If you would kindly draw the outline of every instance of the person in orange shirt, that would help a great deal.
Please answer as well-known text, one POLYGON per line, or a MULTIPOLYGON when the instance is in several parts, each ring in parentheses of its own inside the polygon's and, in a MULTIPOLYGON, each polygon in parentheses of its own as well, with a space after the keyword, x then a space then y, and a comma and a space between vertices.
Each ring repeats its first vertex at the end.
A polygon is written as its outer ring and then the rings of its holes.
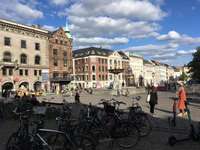
POLYGON ((179 86, 179 89, 177 95, 178 93, 178 105, 177 106, 180 112, 180 113, 177 115, 181 117, 188 114, 186 113, 188 112, 185 112, 186 107, 185 102, 186 104, 186 93, 184 87, 184 85, 182 81, 180 81, 178 82, 179 86))

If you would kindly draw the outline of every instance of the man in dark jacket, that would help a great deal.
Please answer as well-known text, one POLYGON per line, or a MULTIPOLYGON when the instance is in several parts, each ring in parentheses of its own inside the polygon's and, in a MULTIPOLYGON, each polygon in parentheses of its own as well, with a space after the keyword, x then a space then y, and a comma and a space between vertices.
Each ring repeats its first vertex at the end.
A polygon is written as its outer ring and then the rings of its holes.
POLYGON ((158 100, 157 91, 155 87, 153 85, 150 92, 150 99, 149 103, 150 105, 150 112, 153 116, 154 112, 154 109, 156 104, 158 104, 158 100))
POLYGON ((80 96, 78 91, 77 89, 75 96, 75 103, 80 103, 80 96))

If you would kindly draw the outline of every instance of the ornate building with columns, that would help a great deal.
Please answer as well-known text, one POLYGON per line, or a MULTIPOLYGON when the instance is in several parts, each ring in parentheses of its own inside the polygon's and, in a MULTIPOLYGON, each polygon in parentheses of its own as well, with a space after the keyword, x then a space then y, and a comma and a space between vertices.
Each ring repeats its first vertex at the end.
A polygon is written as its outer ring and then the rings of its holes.
POLYGON ((22 85, 27 88, 31 90, 35 90, 46 89, 48 88, 47 81, 43 82, 42 73, 48 73, 49 64, 48 53, 48 36, 49 32, 47 30, 41 29, 37 26, 29 26, 6 20, 0 19, 0 91, 2 92, 6 90, 18 89, 22 85))

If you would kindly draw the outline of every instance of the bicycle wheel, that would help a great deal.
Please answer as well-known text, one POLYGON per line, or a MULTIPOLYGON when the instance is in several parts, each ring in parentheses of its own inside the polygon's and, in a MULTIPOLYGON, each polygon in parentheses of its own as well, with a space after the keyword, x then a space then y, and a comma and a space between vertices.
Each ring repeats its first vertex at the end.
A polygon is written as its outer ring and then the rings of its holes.
POLYGON ((121 131, 120 131, 120 135, 116 140, 116 141, 119 146, 120 147, 124 149, 128 149, 133 147, 136 146, 140 139, 140 134, 138 129, 135 125, 130 122, 125 122, 127 123, 122 123, 121 128, 120 126, 120 130, 123 130, 121 131))
POLYGON ((74 138, 74 141, 77 148, 75 149, 80 150, 95 150, 96 148, 96 146, 95 141, 91 140, 93 139, 87 136, 80 135, 76 135, 74 138))
POLYGON ((19 139, 17 135, 17 133, 13 133, 8 139, 7 143, 6 144, 6 150, 20 150, 19 143, 19 139))
POLYGON ((140 136, 143 137, 147 136, 151 133, 152 129, 152 126, 150 120, 146 114, 138 114, 136 113, 133 120, 134 120, 133 123, 135 123, 135 124, 139 130, 140 132, 140 136))

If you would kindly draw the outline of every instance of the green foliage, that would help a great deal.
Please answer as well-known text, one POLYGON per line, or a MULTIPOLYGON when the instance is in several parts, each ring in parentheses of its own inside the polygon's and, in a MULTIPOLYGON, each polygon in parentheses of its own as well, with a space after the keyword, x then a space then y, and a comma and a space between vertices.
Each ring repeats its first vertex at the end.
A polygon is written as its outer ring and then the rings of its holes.
POLYGON ((188 77, 185 72, 182 72, 181 77, 180 75, 179 80, 183 81, 187 81, 188 77))
POLYGON ((198 47, 197 50, 193 55, 193 60, 192 61, 188 63, 188 66, 190 69, 189 73, 191 73, 191 78, 194 80, 200 80, 200 47, 198 47))

